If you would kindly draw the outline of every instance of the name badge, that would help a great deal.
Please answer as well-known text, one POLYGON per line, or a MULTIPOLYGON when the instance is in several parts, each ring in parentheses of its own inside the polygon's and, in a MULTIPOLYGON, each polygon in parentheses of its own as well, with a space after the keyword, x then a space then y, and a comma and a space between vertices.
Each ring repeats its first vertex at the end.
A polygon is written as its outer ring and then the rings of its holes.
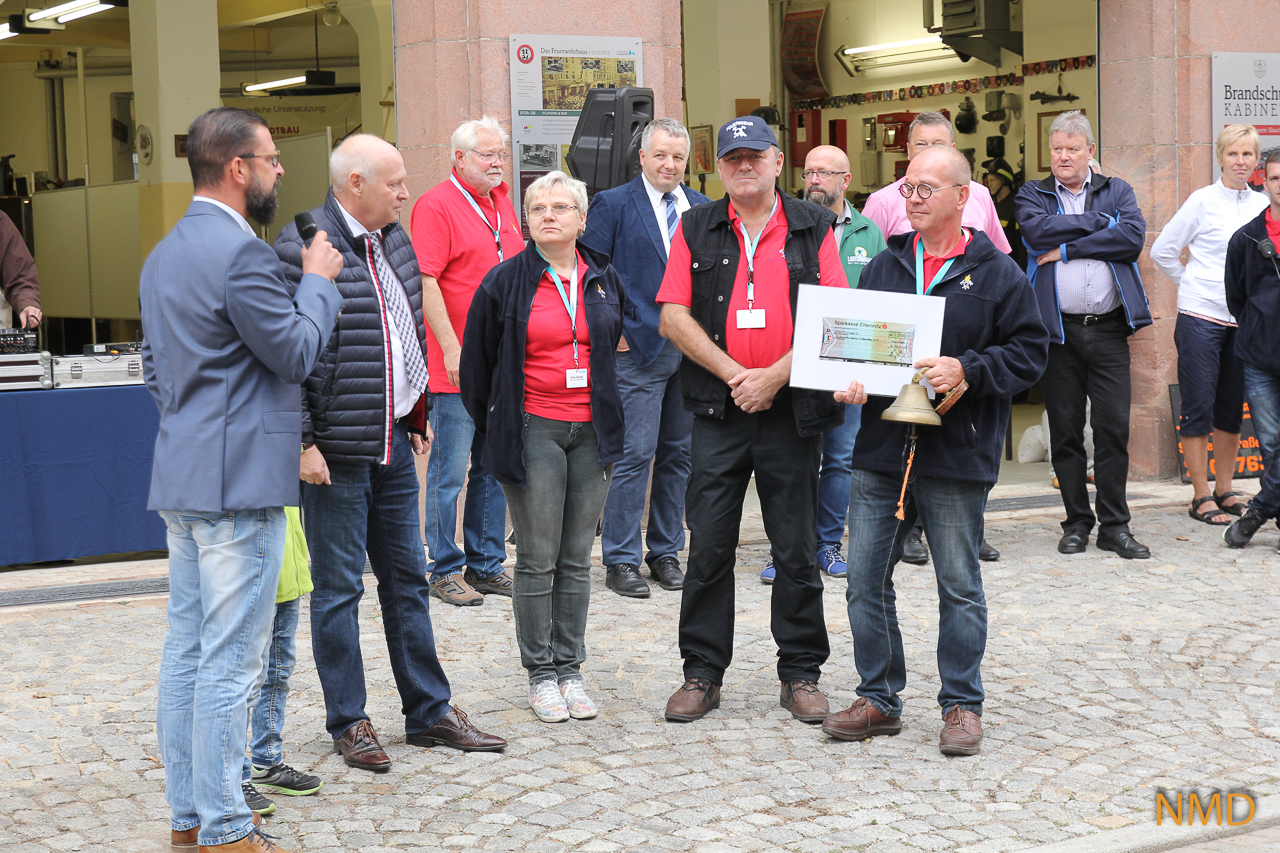
POLYGON ((766 322, 764 309, 741 309, 737 311, 737 328, 742 329, 760 329, 765 328, 766 322))
POLYGON ((578 369, 566 369, 566 387, 570 389, 584 388, 588 388, 588 370, 584 368, 578 369))

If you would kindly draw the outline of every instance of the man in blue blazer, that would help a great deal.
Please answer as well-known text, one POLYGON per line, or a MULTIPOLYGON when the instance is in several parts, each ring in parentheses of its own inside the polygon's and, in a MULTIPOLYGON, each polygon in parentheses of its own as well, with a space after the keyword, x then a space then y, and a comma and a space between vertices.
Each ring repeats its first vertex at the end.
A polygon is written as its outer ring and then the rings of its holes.
POLYGON ((170 557, 169 624, 159 674, 157 729, 166 776, 166 797, 172 812, 172 845, 230 852, 279 850, 257 828, 241 789, 250 693, 260 677, 264 652, 271 632, 287 527, 283 507, 297 504, 301 425, 300 385, 321 356, 343 301, 332 281, 342 270, 342 258, 320 231, 304 257, 304 277, 294 297, 290 299, 279 259, 269 245, 257 238, 246 219, 269 225, 277 206, 276 187, 283 170, 266 122, 252 112, 222 107, 204 113, 188 129, 188 157, 196 195, 186 215, 156 247, 144 265, 140 282, 144 378, 160 410, 149 504, 167 522, 170 557))
POLYGON ((660 306, 654 301, 665 272, 671 240, 683 211, 711 200, 681 183, 690 148, 689 131, 675 119, 656 119, 646 126, 641 139, 640 161, 643 172, 628 184, 595 194, 581 242, 610 256, 638 313, 626 318, 616 363, 626 426, 624 458, 615 465, 614 478, 604 508, 602 542, 607 587, 626 597, 649 597, 650 589, 638 572, 641 561, 641 525, 651 461, 654 465, 644 559, 652 579, 665 589, 680 590, 684 583, 677 554, 685 545, 683 521, 686 486, 690 470, 692 415, 684 410, 678 375, 681 353, 659 334, 660 306))

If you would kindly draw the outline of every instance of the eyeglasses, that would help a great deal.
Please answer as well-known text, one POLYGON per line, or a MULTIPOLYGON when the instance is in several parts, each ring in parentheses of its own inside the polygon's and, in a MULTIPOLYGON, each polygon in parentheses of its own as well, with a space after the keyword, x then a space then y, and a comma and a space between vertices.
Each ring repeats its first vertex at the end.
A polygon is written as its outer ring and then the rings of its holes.
POLYGON ((918 151, 921 151, 928 147, 937 146, 943 146, 952 145, 953 143, 949 141, 943 140, 928 141, 924 140, 918 140, 911 144, 912 148, 918 151))
POLYGON ((573 205, 559 204, 550 207, 543 205, 537 205, 529 209, 529 213, 531 217, 540 217, 545 215, 546 213, 551 212, 557 217, 566 215, 570 211, 575 211, 579 208, 573 205))
POLYGON ((899 188, 899 192, 905 198, 909 200, 914 191, 918 195, 921 200, 927 200, 935 192, 941 189, 964 186, 964 184, 956 184, 935 188, 927 184, 922 184, 914 185, 904 182, 899 188))
POLYGON ((811 170, 801 172, 801 177, 806 181, 816 178, 821 180, 825 180, 831 177, 838 177, 851 173, 843 171, 811 170))
POLYGON ((497 152, 483 152, 472 148, 470 152, 474 154, 486 164, 492 164, 496 162, 505 163, 510 160, 510 155, 507 151, 497 152))
POLYGON ((280 155, 278 151, 271 153, 250 153, 239 155, 240 159, 264 158, 273 168, 279 166, 280 155))

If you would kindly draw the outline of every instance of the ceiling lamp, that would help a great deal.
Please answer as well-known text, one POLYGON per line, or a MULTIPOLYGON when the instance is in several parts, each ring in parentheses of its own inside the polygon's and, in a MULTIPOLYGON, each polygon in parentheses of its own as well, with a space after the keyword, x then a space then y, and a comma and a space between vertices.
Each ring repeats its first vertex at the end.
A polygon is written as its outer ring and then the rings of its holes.
POLYGON ((315 34, 316 68, 306 70, 304 74, 262 83, 241 84, 241 94, 260 97, 271 90, 286 88, 302 85, 315 86, 334 86, 336 82, 336 73, 332 71, 324 71, 319 68, 320 62, 318 43, 318 34, 319 16, 315 15, 315 34))
POLYGON ((112 5, 100 2, 83 8, 60 15, 55 19, 58 23, 63 24, 73 20, 81 18, 114 8, 112 5))
POLYGON ((940 36, 930 36, 922 38, 849 48, 844 46, 838 51, 845 56, 858 56, 868 53, 907 47, 913 47, 930 45, 939 47, 943 46, 940 36))
POLYGON ((327 2, 322 15, 322 21, 327 26, 338 26, 342 21, 342 16, 339 10, 337 2, 327 2))
POLYGON ((8 23, 0 24, 0 40, 7 39, 19 35, 20 33, 11 30, 8 23))

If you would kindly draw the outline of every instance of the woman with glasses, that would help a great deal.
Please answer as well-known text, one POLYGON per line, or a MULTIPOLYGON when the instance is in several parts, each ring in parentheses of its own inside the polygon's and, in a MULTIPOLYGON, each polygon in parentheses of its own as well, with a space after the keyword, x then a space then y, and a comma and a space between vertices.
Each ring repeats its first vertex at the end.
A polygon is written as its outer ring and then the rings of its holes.
POLYGON ((605 256, 577 243, 584 229, 587 206, 586 185, 555 170, 534 182, 524 194, 531 242, 522 254, 504 261, 486 275, 473 300, 464 332, 460 374, 461 400, 484 438, 481 463, 502 483, 515 528, 517 554, 513 600, 518 648, 529 677, 529 704, 541 721, 594 718, 597 709, 584 688, 581 674, 590 588, 590 551, 608 490, 613 466, 623 453, 623 414, 614 361, 627 304, 621 282, 605 256))

